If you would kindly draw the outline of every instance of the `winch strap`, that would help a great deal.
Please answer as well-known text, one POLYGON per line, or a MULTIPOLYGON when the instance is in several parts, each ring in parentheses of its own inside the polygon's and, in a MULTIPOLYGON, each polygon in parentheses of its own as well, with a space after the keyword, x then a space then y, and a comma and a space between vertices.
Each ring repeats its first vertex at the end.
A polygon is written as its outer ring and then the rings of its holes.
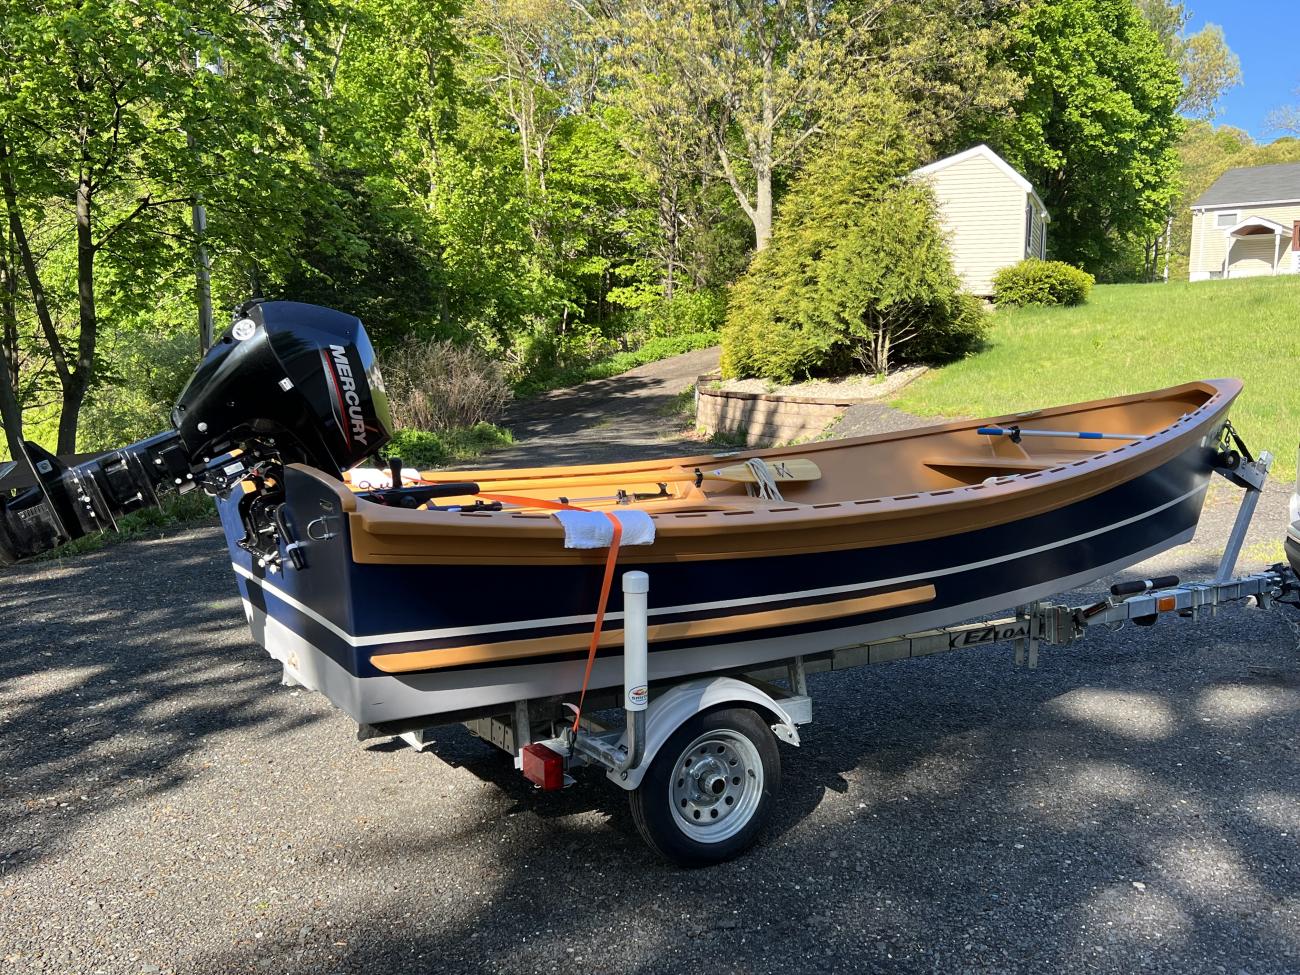
MULTIPOLYGON (((602 512, 611 522, 613 533, 607 555, 579 699, 572 726, 573 733, 577 733, 603 626, 604 618, 612 586, 622 535, 622 524, 616 516, 609 512, 602 512)), ((590 510, 562 502, 516 496, 481 493, 475 496, 505 504, 560 510, 586 511, 590 510)))

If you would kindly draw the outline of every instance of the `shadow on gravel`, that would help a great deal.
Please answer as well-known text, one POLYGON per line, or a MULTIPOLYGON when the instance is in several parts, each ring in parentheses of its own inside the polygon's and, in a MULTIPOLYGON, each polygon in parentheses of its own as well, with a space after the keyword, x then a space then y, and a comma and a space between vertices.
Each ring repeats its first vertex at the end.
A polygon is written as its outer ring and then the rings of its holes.
MULTIPOLYGON (((1016 671, 1001 647, 813 678, 816 719, 799 750, 784 749, 785 787, 767 842, 739 860, 703 871, 681 871, 661 863, 640 844, 621 794, 592 773, 577 788, 551 797, 529 789, 500 754, 456 729, 438 733, 437 757, 496 784, 510 799, 505 813, 437 828, 399 849, 365 838, 352 851, 354 870, 384 876, 388 864, 454 861, 464 886, 454 908, 427 913, 392 935, 394 919, 420 911, 421 890, 404 886, 335 920, 333 947, 308 946, 288 936, 203 959, 206 971, 308 973, 814 971, 1294 971, 1300 952, 1300 861, 1294 841, 1300 822, 1299 752, 1292 738, 1300 701, 1294 682, 1253 675, 1259 663, 1293 676, 1300 668, 1290 627, 1275 614, 1233 610, 1203 627, 1172 619, 1150 630, 1093 633, 1083 645, 1045 650, 1038 672, 1016 671)), ((1205 574, 1195 560, 1167 568, 1205 574)))
POLYGON ((202 751, 212 738, 235 729, 263 726, 269 734, 287 731, 302 722, 279 714, 268 693, 276 684, 268 669, 248 653, 249 639, 218 529, 212 528, 155 541, 128 543, 71 559, 30 564, 0 572, 0 630, 5 648, 0 660, 0 761, 4 771, 4 801, 0 806, 0 867, 9 875, 84 839, 82 829, 112 806, 142 802, 177 788, 197 769, 202 751), (176 579, 203 586, 201 591, 177 593, 176 579))

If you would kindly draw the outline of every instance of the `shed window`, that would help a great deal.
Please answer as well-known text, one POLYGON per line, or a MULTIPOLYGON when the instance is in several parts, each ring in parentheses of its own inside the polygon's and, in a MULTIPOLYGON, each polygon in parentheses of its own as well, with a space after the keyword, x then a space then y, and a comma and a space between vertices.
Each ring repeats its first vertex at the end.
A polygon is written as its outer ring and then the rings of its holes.
POLYGON ((1225 229, 1236 225, 1239 219, 1238 212, 1222 212, 1215 215, 1215 226, 1221 229, 1225 229))

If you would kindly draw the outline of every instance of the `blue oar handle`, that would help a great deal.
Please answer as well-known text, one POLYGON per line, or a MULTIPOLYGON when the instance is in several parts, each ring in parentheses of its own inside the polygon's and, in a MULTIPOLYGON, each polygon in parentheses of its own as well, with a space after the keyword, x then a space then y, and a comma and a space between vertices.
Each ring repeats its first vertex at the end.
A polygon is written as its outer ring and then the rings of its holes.
POLYGON ((1145 435, 1136 435, 1081 431, 1057 431, 994 427, 981 427, 977 429, 977 434, 993 436, 1009 436, 1016 438, 1027 436, 1054 437, 1101 440, 1102 439, 1135 440, 1143 439, 1145 435))

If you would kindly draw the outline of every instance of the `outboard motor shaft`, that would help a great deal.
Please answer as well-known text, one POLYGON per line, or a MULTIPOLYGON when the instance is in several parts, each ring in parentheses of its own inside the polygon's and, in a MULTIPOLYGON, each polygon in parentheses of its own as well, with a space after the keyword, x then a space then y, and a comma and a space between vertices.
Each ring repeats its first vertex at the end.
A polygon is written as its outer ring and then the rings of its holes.
POLYGON ((241 507, 249 534, 245 545, 273 558, 279 471, 283 464, 304 463, 338 475, 375 453, 391 439, 392 423, 386 394, 371 345, 361 322, 353 316, 314 305, 280 301, 250 303, 237 309, 234 322, 203 358, 173 407, 171 429, 72 468, 30 441, 25 451, 39 483, 10 497, 0 496, 0 563, 11 563, 96 531, 115 530, 120 516, 159 503, 159 494, 200 488, 220 497, 248 479, 259 487, 241 507))

